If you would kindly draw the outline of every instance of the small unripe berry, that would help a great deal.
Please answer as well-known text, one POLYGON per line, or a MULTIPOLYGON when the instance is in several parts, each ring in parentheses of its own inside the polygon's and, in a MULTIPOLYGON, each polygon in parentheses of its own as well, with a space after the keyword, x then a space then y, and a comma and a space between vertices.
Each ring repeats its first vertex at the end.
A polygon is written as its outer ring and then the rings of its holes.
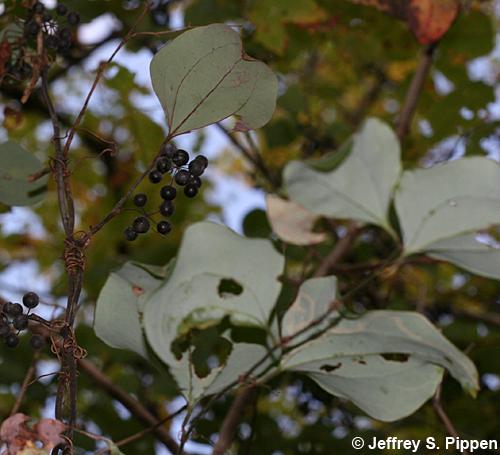
POLYGON ((174 154, 172 158, 173 163, 177 166, 179 167, 184 165, 188 163, 189 159, 189 155, 187 151, 180 149, 174 153, 174 154))
POLYGON ((170 185, 165 185, 167 186, 162 187, 160 193, 162 199, 167 200, 174 200, 176 196, 177 192, 176 188, 170 185))
POLYGON ((44 12, 45 8, 45 6, 39 1, 38 1, 33 5, 32 10, 32 11, 36 13, 40 13, 44 12))
POLYGON ((29 308, 31 309, 36 307, 39 303, 39 297, 36 293, 32 292, 28 292, 23 296, 22 301, 25 307, 29 308))
POLYGON ((62 41, 67 41, 65 42, 71 41, 72 37, 72 34, 70 29, 66 27, 64 28, 62 28, 58 33, 59 36, 62 41))
POLYGON ((160 212, 163 216, 168 217, 172 215, 175 211, 175 207, 172 202, 167 200, 168 201, 164 201, 160 206, 160 212))
POLYGON ((162 175, 159 171, 155 170, 154 170, 149 173, 149 180, 153 183, 155 184, 160 182, 162 179, 162 175))
POLYGON ((175 181, 178 185, 182 186, 186 185, 189 181, 190 177, 190 173, 188 171, 184 170, 180 170, 176 173, 175 177, 175 181))
POLYGON ((134 196, 134 204, 138 207, 143 207, 146 205, 147 201, 147 195, 143 193, 139 193, 134 196))
POLYGON ((192 184, 187 184, 184 189, 184 193, 187 197, 192 198, 196 196, 198 192, 198 189, 196 185, 192 184))
POLYGON ((56 8, 56 10, 57 14, 61 16, 65 16, 67 14, 68 10, 68 9, 65 5, 61 4, 58 4, 56 8))
POLYGON ((137 232, 133 229, 131 227, 127 227, 124 232, 125 239, 128 241, 134 241, 138 236, 137 232))
POLYGON ((168 221, 162 220, 164 221, 160 221, 157 225, 157 230, 159 233, 164 235, 169 233, 171 230, 171 225, 168 221))
POLYGON ((138 233, 142 234, 147 232, 149 230, 150 226, 149 220, 145 217, 137 217, 134 221, 132 225, 133 230, 138 233))

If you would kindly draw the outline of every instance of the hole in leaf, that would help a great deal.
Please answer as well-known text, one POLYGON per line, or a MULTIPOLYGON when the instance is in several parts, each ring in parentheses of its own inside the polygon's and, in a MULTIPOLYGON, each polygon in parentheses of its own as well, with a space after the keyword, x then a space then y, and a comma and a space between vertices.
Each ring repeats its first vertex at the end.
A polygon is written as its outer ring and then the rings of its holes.
POLYGON ((340 363, 338 363, 334 365, 330 365, 326 364, 321 366, 319 369, 329 373, 335 370, 336 370, 342 366, 342 363, 338 362, 340 363))
POLYGON ((224 298, 229 297, 232 295, 239 295, 243 292, 243 288, 240 283, 239 283, 233 279, 221 279, 219 283, 218 289, 218 293, 220 297, 224 298))
POLYGON ((380 355, 387 361, 399 362, 403 363, 408 361, 409 357, 409 355, 407 354, 393 353, 385 353, 380 355))

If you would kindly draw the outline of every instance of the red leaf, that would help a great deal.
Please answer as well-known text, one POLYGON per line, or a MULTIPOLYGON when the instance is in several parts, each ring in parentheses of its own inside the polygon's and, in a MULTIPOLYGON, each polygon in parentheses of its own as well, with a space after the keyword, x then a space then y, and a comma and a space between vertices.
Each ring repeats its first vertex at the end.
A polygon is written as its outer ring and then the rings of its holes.
POLYGON ((48 451, 52 450, 55 446, 59 444, 64 442, 64 440, 60 434, 66 430, 66 426, 63 422, 53 419, 46 418, 39 421, 34 427, 37 432, 38 440, 42 441, 44 448, 48 451))
POLYGON ((31 430, 26 424, 30 419, 30 417, 21 413, 17 413, 5 420, 0 427, 0 440, 7 445, 7 455, 15 455, 23 449, 29 441, 36 441, 36 433, 31 430))

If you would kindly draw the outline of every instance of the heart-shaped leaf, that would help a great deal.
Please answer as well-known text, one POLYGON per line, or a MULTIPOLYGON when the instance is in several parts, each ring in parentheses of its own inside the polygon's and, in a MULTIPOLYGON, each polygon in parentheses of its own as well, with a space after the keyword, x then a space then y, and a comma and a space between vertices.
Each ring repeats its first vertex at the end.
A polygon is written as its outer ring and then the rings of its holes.
POLYGON ((0 145, 0 202, 10 206, 23 206, 36 204, 41 201, 45 194, 48 177, 45 176, 34 181, 30 181, 30 176, 41 169, 43 165, 35 156, 16 143, 9 141, 0 145))
POLYGON ((384 123, 376 119, 369 119, 360 132, 354 138, 351 152, 343 161, 330 172, 319 172, 310 165, 303 162, 295 161, 287 165, 284 172, 284 180, 290 199, 307 208, 307 210, 318 215, 343 219, 352 219, 379 225, 392 232, 390 225, 387 219, 389 205, 394 187, 401 173, 400 151, 399 142, 393 131, 384 123))
POLYGON ((169 127, 171 137, 212 124, 233 115, 238 116, 237 130, 245 130, 259 128, 269 121, 275 109, 277 93, 277 78, 265 64, 253 59, 245 54, 238 33, 228 26, 221 24, 214 24, 189 30, 183 33, 161 49, 152 60, 150 69, 153 87, 164 109, 169 127))
POLYGON ((457 236, 488 228, 490 225, 500 223, 500 165, 490 159, 479 157, 470 157, 437 165, 431 168, 404 172, 395 196, 395 204, 403 235, 406 254, 424 251, 433 250, 433 244, 447 240, 457 236))

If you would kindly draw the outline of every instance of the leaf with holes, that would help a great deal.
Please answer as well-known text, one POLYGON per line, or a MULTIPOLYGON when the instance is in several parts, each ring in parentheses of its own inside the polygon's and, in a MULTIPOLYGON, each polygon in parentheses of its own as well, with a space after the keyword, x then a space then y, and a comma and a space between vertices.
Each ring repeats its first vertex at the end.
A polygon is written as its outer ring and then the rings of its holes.
POLYGON ((183 33, 161 49, 152 60, 150 70, 154 90, 164 108, 171 136, 179 135, 214 123, 234 115, 238 117, 237 129, 244 131, 261 127, 269 121, 275 109, 277 93, 277 78, 265 64, 254 59, 245 54, 238 33, 228 26, 220 23, 192 29, 183 33))
POLYGON ((478 389, 478 375, 473 363, 455 347, 422 315, 410 312, 388 311, 371 311, 356 319, 344 319, 320 337, 303 345, 284 356, 282 368, 305 373, 332 394, 349 399, 371 416, 384 421, 393 421, 411 414, 433 395, 441 380, 443 369, 447 369, 454 378, 458 380, 467 391, 474 395, 478 389))
MULTIPOLYGON (((186 335, 193 329, 207 327, 228 316, 233 324, 253 326, 268 330, 268 322, 281 288, 278 278, 283 269, 284 260, 268 240, 243 238, 224 226, 208 222, 193 224, 186 231, 170 277, 154 292, 149 297, 144 308, 144 327, 148 342, 156 354, 169 368, 186 396, 192 401, 208 389, 221 372, 221 368, 216 368, 206 378, 194 377, 187 354, 179 360, 172 351, 172 343, 181 336, 186 335)), ((243 358, 247 365, 251 365, 255 351, 265 354, 265 349, 259 346, 253 347, 251 351, 236 344, 225 365, 231 365, 243 358)))
POLYGON ((395 204, 403 235, 405 251, 408 254, 433 250, 435 244, 459 236, 488 228, 490 225, 500 223, 500 165, 490 159, 479 157, 470 157, 437 165, 428 169, 420 169, 404 172, 395 196, 395 204))
POLYGON ((326 238, 326 233, 316 233, 312 231, 318 216, 311 213, 301 206, 291 201, 288 201, 274 195, 268 195, 266 199, 267 205, 267 216, 274 232, 279 238, 288 243, 299 245, 310 245, 323 242, 326 238))
POLYGON ((36 204, 42 200, 47 189, 48 176, 45 176, 31 183, 29 177, 43 167, 42 163, 31 153, 18 144, 10 141, 0 144, 0 202, 10 206, 23 206, 36 204))
POLYGON ((422 44, 429 44, 438 41, 449 29, 455 20, 459 10, 458 0, 350 0, 356 3, 374 7, 407 22, 410 28, 418 40, 422 44))
POLYGON ((346 158, 330 172, 322 172, 315 170, 313 166, 304 162, 295 161, 288 164, 284 172, 284 180, 290 199, 317 215, 343 219, 352 219, 379 225, 383 227, 389 232, 393 232, 388 221, 388 211, 394 187, 401 173, 400 150, 398 139, 387 125, 376 119, 369 119, 359 133, 355 135, 351 151, 346 158))

